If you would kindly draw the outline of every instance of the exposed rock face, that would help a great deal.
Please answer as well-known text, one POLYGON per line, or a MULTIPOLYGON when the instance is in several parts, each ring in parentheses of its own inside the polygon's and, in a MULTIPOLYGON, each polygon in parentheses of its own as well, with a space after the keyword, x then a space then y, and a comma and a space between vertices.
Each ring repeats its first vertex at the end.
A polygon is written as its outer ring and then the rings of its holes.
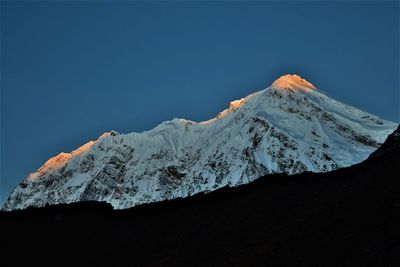
POLYGON ((149 131, 141 133, 120 134, 113 132, 102 135, 97 141, 91 142, 71 153, 65 153, 49 160, 45 165, 22 182, 13 192, 4 206, 5 210, 19 209, 31 206, 43 206, 47 204, 69 203, 84 200, 106 201, 112 204, 114 208, 122 209, 145 203, 187 196, 202 192, 208 192, 226 186, 235 186, 250 182, 265 174, 278 173, 297 174, 305 171, 324 172, 359 163, 368 157, 386 138, 398 126, 394 123, 385 121, 375 116, 334 100, 317 90, 313 85, 297 76, 293 77, 282 77, 270 87, 239 100, 231 102, 229 108, 218 114, 216 118, 199 123, 182 119, 175 119, 163 123, 149 131))

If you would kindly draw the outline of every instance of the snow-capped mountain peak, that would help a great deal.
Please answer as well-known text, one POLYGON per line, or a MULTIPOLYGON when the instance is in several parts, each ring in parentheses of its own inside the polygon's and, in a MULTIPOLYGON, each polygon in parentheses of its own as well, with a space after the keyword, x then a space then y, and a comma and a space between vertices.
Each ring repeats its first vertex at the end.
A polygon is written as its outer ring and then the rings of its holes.
POLYGON ((309 91, 310 89, 314 90, 318 89, 312 84, 298 75, 294 74, 292 75, 288 74, 282 76, 273 82, 272 87, 276 89, 282 89, 286 90, 290 89, 295 90, 300 90, 309 91))
POLYGON ((12 193, 4 206, 5 210, 16 209, 49 204, 68 203, 86 200, 108 201, 114 208, 123 209, 146 203, 187 196, 202 192, 208 192, 224 186, 235 186, 250 182, 269 173, 283 173, 294 174, 306 171, 324 172, 358 163, 365 159, 383 143, 388 135, 396 129, 397 125, 366 112, 334 100, 298 75, 285 75, 276 80, 270 87, 230 103, 227 109, 208 121, 198 122, 182 119, 175 119, 164 122, 151 130, 140 133, 119 134, 115 132, 103 134, 98 140, 89 142, 71 153, 62 153, 47 161, 44 165, 22 182, 12 193))

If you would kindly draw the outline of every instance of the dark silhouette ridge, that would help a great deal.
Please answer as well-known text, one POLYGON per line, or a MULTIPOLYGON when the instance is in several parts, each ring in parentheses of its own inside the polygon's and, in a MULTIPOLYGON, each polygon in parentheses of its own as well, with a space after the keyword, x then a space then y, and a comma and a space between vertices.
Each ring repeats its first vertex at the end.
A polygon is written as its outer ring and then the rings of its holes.
POLYGON ((139 206, 131 209, 115 211, 107 203, 86 202, 0 213, 0 227, 2 244, 0 266, 13 266, 27 263, 31 265, 52 266, 62 265, 81 266, 263 266, 400 266, 400 164, 399 128, 374 155, 361 164, 327 173, 305 173, 293 176, 281 175, 272 175, 261 178, 252 183, 235 188, 224 188, 208 194, 139 206))

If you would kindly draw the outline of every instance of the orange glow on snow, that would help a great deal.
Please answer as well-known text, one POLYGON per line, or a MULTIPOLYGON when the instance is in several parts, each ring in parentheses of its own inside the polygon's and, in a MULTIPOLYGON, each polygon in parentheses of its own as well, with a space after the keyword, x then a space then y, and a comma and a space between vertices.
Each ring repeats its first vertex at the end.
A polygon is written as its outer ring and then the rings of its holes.
POLYGON ((200 122, 200 124, 208 124, 213 122, 216 120, 221 118, 225 116, 230 112, 237 109, 242 106, 243 106, 245 102, 245 98, 241 98, 241 99, 233 101, 230 102, 229 105, 228 109, 226 109, 219 113, 216 117, 209 120, 200 122))
POLYGON ((28 180, 33 180, 41 176, 48 171, 62 168, 69 160, 69 159, 86 151, 96 142, 94 141, 89 141, 89 142, 83 145, 77 149, 69 153, 62 152, 56 156, 51 158, 41 167, 34 173, 28 176, 28 180))
POLYGON ((273 82, 272 87, 276 89, 290 90, 288 89, 297 90, 301 90, 306 91, 310 89, 314 90, 318 89, 312 84, 306 80, 295 74, 293 75, 288 74, 283 76, 282 76, 273 82))
POLYGON ((230 102, 229 107, 230 110, 239 108, 241 106, 244 104, 244 98, 243 98, 239 100, 237 100, 230 102))

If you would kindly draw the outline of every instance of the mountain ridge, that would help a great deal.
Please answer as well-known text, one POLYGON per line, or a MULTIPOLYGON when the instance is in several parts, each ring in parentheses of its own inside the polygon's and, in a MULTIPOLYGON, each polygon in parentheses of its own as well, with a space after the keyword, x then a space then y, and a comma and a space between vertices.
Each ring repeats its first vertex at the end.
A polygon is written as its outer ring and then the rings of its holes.
MULTIPOLYGON (((7 266, 24 263, 54 266, 55 262, 62 265, 139 266, 266 266, 397 266, 400 261, 399 225, 400 181, 397 177, 399 172, 400 142, 391 135, 377 151, 377 155, 353 166, 325 173, 303 173, 290 176, 286 174, 274 174, 262 177, 249 184, 234 188, 226 187, 207 194, 198 194, 193 197, 147 204, 123 210, 114 210, 110 204, 103 202, 83 202, 5 212, 0 212, 0 230, 4 246, 0 264, 7 266)), ((395 132, 400 136, 400 126, 395 132)))
POLYGON ((89 142, 74 152, 61 154, 49 160, 36 172, 32 174, 17 187, 2 208, 8 210, 53 204, 92 200, 109 202, 116 208, 127 208, 145 203, 188 196, 201 192, 209 192, 225 186, 236 186, 250 182, 265 174, 280 173, 294 174, 306 171, 324 172, 352 165, 366 159, 385 139, 395 128, 396 124, 381 119, 373 115, 331 99, 308 82, 296 75, 286 75, 275 81, 272 86, 241 99, 230 102, 229 107, 210 120, 197 123, 192 121, 177 118, 162 123, 150 130, 140 133, 120 134, 113 132, 104 134, 96 141, 89 142))

